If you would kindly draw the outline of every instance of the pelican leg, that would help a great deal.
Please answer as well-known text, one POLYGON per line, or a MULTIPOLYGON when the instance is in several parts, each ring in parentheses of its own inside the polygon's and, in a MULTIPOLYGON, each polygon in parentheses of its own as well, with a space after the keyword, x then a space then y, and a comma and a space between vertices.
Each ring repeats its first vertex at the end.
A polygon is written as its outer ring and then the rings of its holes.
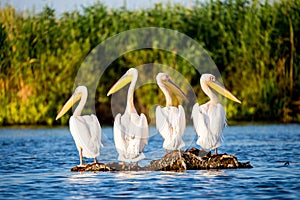
POLYGON ((198 155, 201 159, 202 158, 208 155, 209 153, 210 152, 206 152, 205 149, 201 148, 201 150, 200 150, 198 155))
POLYGON ((179 155, 179 159, 181 163, 181 165, 185 171, 187 169, 186 165, 181 155, 181 150, 178 150, 179 155))
POLYGON ((79 153, 80 161, 80 165, 78 166, 83 166, 82 163, 82 148, 80 148, 79 153))
POLYGON ((168 154, 168 150, 166 148, 166 156, 168 154))
POLYGON ((125 170, 125 162, 123 160, 122 165, 122 170, 125 170))
POLYGON ((215 155, 218 155, 218 148, 216 148, 215 151, 215 155))
POLYGON ((98 163, 96 156, 94 159, 94 163, 98 163))
POLYGON ((135 165, 135 166, 138 171, 138 160, 135 165))

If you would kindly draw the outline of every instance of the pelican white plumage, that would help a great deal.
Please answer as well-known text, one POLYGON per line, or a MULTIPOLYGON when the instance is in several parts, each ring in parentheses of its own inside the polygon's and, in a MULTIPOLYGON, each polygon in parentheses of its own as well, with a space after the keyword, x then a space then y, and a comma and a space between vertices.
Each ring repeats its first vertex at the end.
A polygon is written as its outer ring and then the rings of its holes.
POLYGON ((161 106, 156 106, 156 126, 164 140, 163 147, 168 153, 168 150, 179 150, 186 145, 182 139, 186 126, 186 122, 184 108, 180 105, 177 107, 173 106, 172 97, 172 92, 177 95, 185 99, 186 99, 185 95, 181 89, 174 83, 166 73, 158 73, 156 77, 157 84, 162 91, 165 96, 166 100, 166 107, 162 108, 161 106))
POLYGON ((119 114, 116 115, 114 123, 114 140, 117 151, 119 155, 118 160, 125 162, 137 162, 145 157, 143 152, 144 148, 148 143, 148 123, 146 117, 143 113, 139 115, 136 110, 134 104, 133 97, 134 99, 134 91, 136 83, 138 76, 138 71, 134 68, 130 68, 113 86, 109 91, 107 95, 108 96, 116 92, 122 88, 129 83, 130 83, 127 96, 127 103, 125 111, 123 115, 119 114))
POLYGON ((82 157, 93 158, 95 163, 97 163, 97 157, 100 153, 100 147, 103 146, 101 142, 101 127, 99 122, 97 118, 94 114, 81 116, 82 110, 86 102, 88 93, 86 86, 78 86, 75 90, 74 94, 68 100, 57 115, 56 120, 63 116, 76 102, 80 100, 80 101, 69 121, 69 127, 79 153, 80 161, 80 166, 84 166, 82 164, 82 157))
POLYGON ((217 152, 218 148, 220 144, 222 137, 222 131, 226 123, 226 116, 225 111, 223 107, 220 103, 218 97, 213 92, 210 87, 222 95, 236 102, 241 103, 241 101, 239 100, 220 83, 216 79, 214 75, 208 74, 203 74, 200 79, 200 84, 203 91, 210 99, 207 103, 200 105, 197 103, 193 106, 192 113, 192 117, 195 130, 198 136, 197 144, 201 146, 203 150, 208 151, 206 150, 211 150, 215 149, 215 154, 219 153, 217 152))

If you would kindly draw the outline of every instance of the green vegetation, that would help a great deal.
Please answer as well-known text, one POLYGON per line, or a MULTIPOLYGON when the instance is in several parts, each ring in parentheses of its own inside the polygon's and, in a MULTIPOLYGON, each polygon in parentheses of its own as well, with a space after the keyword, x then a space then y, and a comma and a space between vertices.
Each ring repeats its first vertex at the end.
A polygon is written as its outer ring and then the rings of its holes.
MULTIPOLYGON (((299 74, 300 66, 300 0, 279 0, 272 3, 258 1, 238 0, 217 1, 212 0, 204 3, 199 3, 192 8, 188 8, 178 5, 164 5, 158 4, 150 9, 135 11, 120 9, 109 10, 100 3, 84 8, 83 12, 76 11, 65 13, 61 16, 57 17, 54 10, 47 6, 42 13, 19 13, 13 8, 7 5, 0 9, 0 125, 25 124, 48 124, 67 123, 68 116, 57 122, 54 119, 60 108, 72 92, 77 71, 87 54, 102 41, 120 32, 135 28, 155 26, 176 30, 189 36, 200 43, 210 54, 222 74, 225 86, 243 101, 241 105, 228 101, 227 108, 227 116, 229 120, 256 121, 300 122, 300 78, 299 74)), ((174 54, 156 50, 142 50, 127 53, 113 63, 106 71, 97 89, 96 110, 101 123, 111 123, 110 101, 106 94, 110 86, 126 71, 129 66, 138 66, 145 63, 161 63, 172 67, 182 73, 192 85, 200 101, 208 100, 201 91, 199 84, 199 74, 190 66, 188 62, 174 54)), ((157 87, 144 87, 136 93, 137 107, 144 112, 151 105, 165 102, 161 95, 157 96, 157 87)))

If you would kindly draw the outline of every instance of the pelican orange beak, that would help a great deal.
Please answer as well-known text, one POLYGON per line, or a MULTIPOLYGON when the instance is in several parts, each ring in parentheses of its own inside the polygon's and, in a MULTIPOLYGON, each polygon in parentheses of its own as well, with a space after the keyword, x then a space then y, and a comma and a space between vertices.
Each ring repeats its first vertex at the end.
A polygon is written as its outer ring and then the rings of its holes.
POLYGON ((74 93, 64 105, 61 109, 56 117, 56 121, 57 120, 65 114, 75 103, 81 99, 82 95, 82 93, 74 93))
POLYGON ((217 81, 208 81, 207 84, 216 91, 220 94, 228 98, 229 99, 238 103, 241 103, 241 101, 237 98, 229 91, 221 84, 217 81))

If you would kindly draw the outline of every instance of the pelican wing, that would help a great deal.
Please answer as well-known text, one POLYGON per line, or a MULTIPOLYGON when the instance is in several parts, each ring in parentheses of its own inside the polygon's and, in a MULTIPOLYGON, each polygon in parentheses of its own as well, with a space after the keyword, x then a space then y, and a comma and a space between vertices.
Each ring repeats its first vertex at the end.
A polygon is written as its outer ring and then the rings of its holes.
POLYGON ((169 106, 162 108, 159 105, 156 109, 156 124, 157 128, 164 139, 163 147, 166 149, 170 150, 174 150, 182 148, 185 145, 182 139, 182 137, 184 133, 186 125, 186 122, 185 115, 183 107, 180 104, 179 107, 169 106))
POLYGON ((222 131, 224 127, 226 124, 226 115, 223 107, 219 102, 217 105, 211 106, 210 107, 207 114, 210 120, 210 124, 209 125, 213 140, 212 147, 210 148, 217 148, 219 145, 220 147, 220 142, 222 139, 222 131))
POLYGON ((140 117, 140 130, 139 130, 141 135, 140 148, 140 152, 142 152, 144 148, 148 143, 149 135, 148 128, 148 124, 146 116, 143 114, 141 114, 140 117))
POLYGON ((145 156, 142 152, 145 146, 148 142, 148 136, 149 138, 148 131, 148 125, 147 120, 144 114, 141 114, 140 116, 136 113, 129 113, 128 115, 126 114, 125 116, 129 116, 129 120, 126 124, 126 131, 125 140, 127 144, 127 147, 126 152, 124 155, 124 160, 122 161, 131 162, 135 162, 144 158, 145 158, 145 156))
MULTIPOLYGON (((125 136, 124 131, 123 124, 122 126, 121 119, 121 115, 120 113, 115 117, 114 126, 114 140, 117 151, 120 154, 118 155, 122 155, 126 152, 127 146, 124 136, 125 136)), ((123 160, 122 158, 121 160, 123 160)))
POLYGON ((88 115, 82 116, 87 119, 88 120, 86 120, 89 125, 92 139, 93 142, 94 140, 96 145, 97 143, 97 148, 99 148, 104 147, 104 146, 101 141, 102 141, 102 133, 101 126, 96 115, 93 114, 89 116, 88 115))
POLYGON ((186 126, 186 122, 185 113, 183 108, 180 104, 178 107, 179 115, 179 125, 180 135, 183 136, 184 134, 184 133, 186 126))
POLYGON ((148 142, 148 137, 149 139, 148 130, 148 123, 145 115, 143 114, 139 115, 136 113, 131 113, 130 115, 131 119, 129 125, 130 123, 129 130, 129 135, 134 136, 137 141, 138 139, 139 143, 139 152, 142 152, 146 144, 147 146, 148 142))
POLYGON ((210 147, 210 141, 208 141, 210 137, 209 138, 210 133, 209 126, 209 119, 207 115, 204 111, 199 105, 197 102, 193 107, 192 112, 192 116, 194 128, 198 136, 197 144, 201 146, 201 147, 205 149, 209 149, 210 147))
POLYGON ((84 116, 71 116, 69 123, 70 125, 70 131, 75 141, 77 148, 82 148, 82 152, 84 157, 93 158, 99 155, 100 151, 101 141, 101 127, 97 118, 95 115, 86 115, 84 116))
POLYGON ((168 137, 168 133, 169 123, 167 117, 168 117, 164 111, 162 107, 158 106, 156 108, 156 127, 163 138, 164 139, 168 137))

